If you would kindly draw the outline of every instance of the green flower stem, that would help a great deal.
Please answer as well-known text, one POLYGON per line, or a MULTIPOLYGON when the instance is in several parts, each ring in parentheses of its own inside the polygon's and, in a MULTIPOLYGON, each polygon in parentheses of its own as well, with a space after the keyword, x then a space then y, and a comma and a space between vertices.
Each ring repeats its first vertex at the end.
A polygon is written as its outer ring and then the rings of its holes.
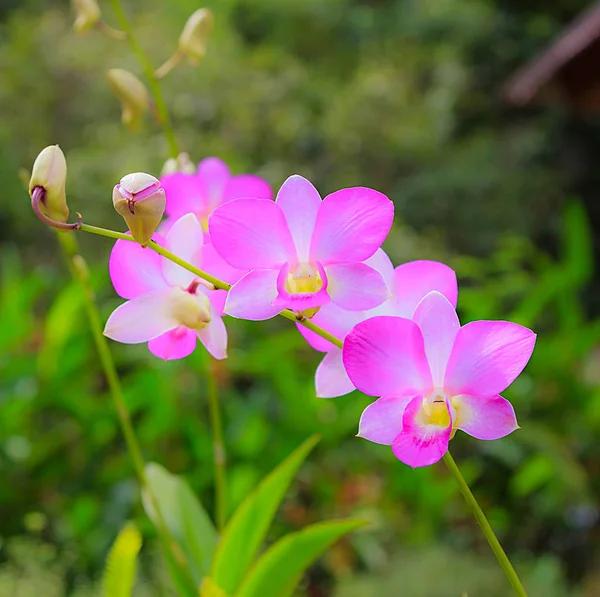
MULTIPOLYGON (((229 290, 232 286, 226 282, 215 277, 185 261, 151 240, 148 247, 171 261, 212 284, 216 289, 229 290)), ((294 322, 299 323, 330 342, 339 348, 342 348, 343 342, 319 326, 308 319, 300 318, 291 310, 285 309, 279 314, 283 317, 294 322)), ((131 235, 82 223, 78 226, 78 230, 116 239, 124 240, 132 242, 136 242, 131 235)))
POLYGON ((171 157, 176 158, 179 154, 177 143, 175 137, 173 128, 170 117, 158 80, 155 75, 154 69, 149 59, 137 40, 127 17, 119 0, 111 0, 111 4, 121 28, 127 36, 131 47, 133 51, 136 55, 142 67, 153 97, 156 108, 158 119, 162 127, 169 146, 171 157))
POLYGON ((210 419, 213 435, 213 454, 215 485, 215 506, 217 527, 220 532, 224 529, 227 519, 228 499, 226 469, 226 455, 222 422, 219 399, 217 375, 215 369, 215 363, 212 359, 208 359, 206 367, 207 371, 207 389, 210 419))
POLYGON ((520 597, 527 597, 525 590, 519 578, 508 557, 504 551, 491 526, 461 473, 457 465, 449 451, 442 457, 446 465, 455 478, 464 497, 482 531, 488 542, 498 562, 504 571, 508 579, 515 594, 520 597))
POLYGON ((158 534, 167 553, 171 554, 173 563, 178 567, 187 585, 187 591, 190 597, 195 597, 198 592, 197 586, 181 548, 169 532, 155 495, 146 477, 144 459, 133 428, 129 412, 126 405, 116 367, 106 339, 102 332, 103 328, 100 315, 95 300, 94 293, 89 280, 89 275, 86 264, 79 251, 76 237, 60 232, 57 236, 73 276, 80 284, 83 290, 85 305, 91 330, 98 354, 110 391, 126 443, 129 452, 142 490, 148 497, 156 514, 158 534))

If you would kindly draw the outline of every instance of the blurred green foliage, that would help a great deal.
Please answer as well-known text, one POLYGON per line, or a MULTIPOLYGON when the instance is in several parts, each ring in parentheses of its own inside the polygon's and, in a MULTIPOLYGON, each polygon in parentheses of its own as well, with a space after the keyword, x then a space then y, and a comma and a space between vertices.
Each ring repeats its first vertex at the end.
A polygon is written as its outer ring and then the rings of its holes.
MULTIPOLYGON (((569 133, 569 117, 561 112, 520 113, 504 107, 497 96, 501 83, 559 30, 585 2, 525 2, 490 0, 306 0, 213 0, 206 3, 215 14, 215 30, 201 67, 181 66, 162 83, 182 147, 196 160, 214 154, 226 160, 235 172, 252 171, 267 177, 275 188, 292 172, 308 176, 323 193, 358 184, 385 191, 396 203, 396 225, 385 247, 395 263, 417 258, 439 258, 456 268, 461 284, 459 311, 463 322, 479 318, 510 319, 531 327, 540 334, 532 362, 505 395, 514 403, 523 430, 497 442, 478 442, 459 433, 452 443, 455 456, 511 555, 527 570, 532 595, 593 595, 600 593, 600 449, 600 319, 592 289, 596 283, 594 229, 571 192, 577 185, 576 159, 561 152, 569 133)), ((47 144, 59 143, 67 155, 69 203, 91 223, 123 228, 110 203, 111 186, 125 173, 138 170, 158 173, 166 156, 166 143, 150 117, 135 135, 121 126, 119 108, 104 79, 104 70, 118 66, 142 74, 127 45, 93 33, 82 39, 73 34, 67 1, 26 0, 0 6, 0 223, 1 237, 0 302, 0 595, 22 594, 93 595, 108 548, 127 519, 134 518, 145 536, 138 595, 170 595, 153 555, 151 527, 142 514, 137 486, 86 324, 80 290, 70 280, 53 235, 33 218, 18 173, 47 144)), ((359 416, 369 399, 358 394, 332 401, 314 398, 313 375, 318 359, 291 326, 279 321, 260 323, 229 321, 230 358, 217 366, 225 418, 232 508, 240 502, 264 475, 314 431, 324 436, 274 526, 270 539, 328 517, 358 515, 373 523, 337 546, 306 577, 304 587, 310 594, 363 595, 410 595, 505 594, 502 577, 489 572, 488 549, 442 465, 414 471, 396 462, 388 449, 354 438, 359 416), (446 590, 434 585, 431 570, 456 577, 446 590)), ((185 477, 207 507, 212 507, 212 457, 204 378, 207 356, 200 351, 181 362, 159 363, 144 346, 112 345, 144 455, 185 477)), ((133 0, 125 4, 139 38, 157 66, 175 50, 179 29, 197 4, 189 0, 133 0)), ((119 303, 107 280, 107 239, 81 237, 104 317, 119 303)), ((107 3, 101 1, 107 22, 115 24, 107 3)))

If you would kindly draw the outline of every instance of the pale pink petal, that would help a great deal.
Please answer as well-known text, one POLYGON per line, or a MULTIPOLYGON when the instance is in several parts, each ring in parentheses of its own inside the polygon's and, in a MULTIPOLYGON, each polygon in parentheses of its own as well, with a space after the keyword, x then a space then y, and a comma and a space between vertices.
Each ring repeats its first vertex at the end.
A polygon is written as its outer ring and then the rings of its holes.
POLYGON ((224 309, 226 300, 228 295, 227 291, 223 290, 215 290, 207 293, 209 299, 211 304, 218 314, 222 316, 224 315, 224 309))
POLYGON ((207 198, 207 203, 208 213, 222 203, 226 187, 230 180, 231 176, 229 169, 223 161, 215 157, 209 157, 200 162, 197 169, 197 176, 200 180, 207 198))
POLYGON ((295 244, 299 261, 308 263, 311 239, 313 233, 318 212, 322 202, 320 195, 314 186, 306 179, 298 175, 292 175, 284 182, 277 195, 276 202, 283 212, 295 244))
POLYGON ((333 398, 347 394, 355 389, 347 375, 342 362, 342 350, 334 346, 325 356, 317 368, 315 376, 316 395, 320 398, 333 398))
MULTIPOLYGON (((311 321, 323 328, 337 338, 343 340, 347 333, 360 321, 364 320, 364 313, 356 311, 348 311, 331 302, 330 302, 320 308, 316 315, 311 318, 311 321)), ((328 352, 334 345, 324 339, 301 324, 297 324, 299 331, 313 348, 321 352, 328 352)))
POLYGON ((225 314, 238 318, 258 321, 268 319, 278 314, 282 309, 271 305, 277 295, 277 280, 278 272, 274 270, 253 270, 241 278, 229 291, 224 310, 225 314))
POLYGON ((401 396, 422 394, 427 395, 431 391, 432 385, 431 376, 425 353, 422 333, 419 328, 413 321, 401 318, 384 316, 372 318, 357 324, 345 338, 343 350, 343 362, 349 377, 357 388, 366 394, 380 396, 401 396))
POLYGON ((444 295, 454 307, 456 307, 458 291, 455 272, 445 264, 433 261, 422 260, 409 262, 397 267, 395 271, 396 287, 394 292, 395 296, 396 311, 398 316, 411 318, 418 303, 425 295, 432 291, 437 291, 444 295))
POLYGON ((389 292, 386 284, 381 274, 371 267, 363 263, 333 265, 327 266, 325 270, 329 281, 327 291, 332 301, 344 309, 354 311, 371 309, 380 305, 389 298, 389 292))
MULTIPOLYGON (((181 217, 173 224, 166 237, 166 248, 178 257, 189 263, 197 266, 198 255, 203 245, 203 234, 202 229, 197 219, 194 214, 190 213, 181 217)), ((163 275, 170 285, 186 289, 197 276, 188 270, 165 258, 162 263, 163 275)))
POLYGON ((446 367, 451 354, 456 336, 460 328, 460 324, 455 309, 445 296, 436 291, 427 294, 418 304, 414 314, 413 319, 420 328, 424 339, 425 349, 431 372, 434 386, 442 389, 446 367))
POLYGON ((176 328, 149 341, 148 344, 149 351, 156 356, 165 360, 172 360, 184 358, 193 352, 196 347, 196 335, 194 331, 182 326, 176 328))
POLYGON ((174 289, 168 288, 150 292, 132 299, 121 305, 110 315, 104 330, 104 335, 119 342, 130 344, 141 343, 157 337, 179 326, 179 323, 173 315, 170 308, 174 289))
POLYGON ((212 244, 204 244, 201 250, 199 258, 199 267, 213 276, 231 284, 236 282, 248 271, 235 268, 230 265, 217 253, 212 244))
POLYGON ((227 357, 227 333, 225 325, 221 317, 216 310, 211 309, 211 321, 202 329, 197 332, 197 336, 210 354, 216 359, 220 360, 227 357))
POLYGON ((176 219, 187 213, 205 213, 208 208, 208 203, 206 193, 202 181, 194 174, 178 172, 161 176, 160 180, 161 184, 165 191, 166 203, 165 213, 171 218, 176 219))
POLYGON ((395 272, 394 267, 389 257, 383 249, 378 249, 371 257, 364 261, 364 263, 379 272, 382 276, 387 285, 389 290, 393 295, 396 285, 395 272))
POLYGON ((212 244, 221 257, 232 266, 239 269, 279 269, 286 262, 297 262, 296 253, 293 241, 282 211, 274 202, 264 199, 238 199, 224 204, 217 208, 209 219, 209 231, 212 244))
POLYGON ((518 427, 513 407, 507 400, 498 395, 489 397, 461 395, 453 398, 452 403, 456 411, 456 418, 454 426, 464 431, 475 438, 483 440, 493 440, 501 438, 515 431, 518 427))
POLYGON ((392 448, 394 455, 402 462, 414 468, 431 465, 440 460, 447 451, 452 429, 451 411, 446 403, 450 422, 448 426, 423 423, 420 416, 423 400, 421 396, 416 396, 407 406, 404 412, 402 431, 393 441, 392 448))
POLYGON ((278 292, 277 296, 273 301, 273 306, 283 309, 287 308, 299 313, 305 310, 320 307, 330 302, 330 298, 328 292, 328 278, 322 266, 317 264, 318 271, 323 285, 318 291, 310 293, 308 292, 289 293, 286 288, 286 282, 290 269, 287 263, 282 266, 277 278, 277 288, 278 292))
POLYGON ((154 251, 148 248, 142 248, 139 243, 122 240, 117 240, 111 252, 109 260, 109 273, 115 290, 122 298, 131 299, 151 291, 167 287, 167 283, 162 274, 161 267, 161 257, 154 251))
POLYGON ((509 386, 525 367, 533 351, 536 335, 529 329, 514 323, 502 321, 475 321, 464 326, 458 332, 445 374, 444 387, 451 395, 465 394, 479 396, 492 396, 500 393, 509 386))
POLYGON ((271 200, 273 196, 272 189, 267 181, 257 176, 249 174, 242 174, 231 177, 225 188, 223 195, 222 203, 239 198, 259 198, 271 200))
POLYGON ((394 213, 393 203, 384 195, 374 190, 361 187, 340 190, 325 197, 319 209, 311 242, 310 251, 311 261, 320 261, 324 265, 361 262, 372 256, 384 241, 391 227, 394 213))
POLYGON ((357 436, 379 444, 391 445, 398 435, 401 433, 403 425, 403 415, 407 405, 413 400, 414 396, 411 395, 403 397, 383 397, 371 404, 363 411, 359 425, 359 430, 357 436))

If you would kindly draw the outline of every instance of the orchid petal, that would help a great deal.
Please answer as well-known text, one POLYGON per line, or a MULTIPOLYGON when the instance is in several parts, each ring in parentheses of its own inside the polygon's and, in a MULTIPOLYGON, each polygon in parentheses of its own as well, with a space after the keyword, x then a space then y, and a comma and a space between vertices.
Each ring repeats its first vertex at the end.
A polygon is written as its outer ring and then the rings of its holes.
POLYGON ((321 265, 317 264, 318 270, 322 283, 322 287, 315 292, 300 292, 292 294, 286 288, 286 283, 290 269, 288 264, 284 264, 279 273, 277 279, 277 296, 273 301, 273 306, 278 307, 282 309, 287 308, 299 313, 305 310, 320 307, 330 302, 330 297, 328 293, 328 279, 325 271, 321 265))
POLYGON ((204 213, 208 208, 206 193, 201 180, 194 174, 176 172, 161 176, 160 181, 165 192, 166 202, 165 213, 171 218, 176 219, 187 213, 204 213))
POLYGON ((413 400, 414 396, 410 395, 403 397, 383 397, 372 403, 363 411, 359 425, 359 430, 357 436, 368 440, 375 443, 386 445, 391 445, 401 432, 403 427, 403 415, 407 405, 413 400))
POLYGON ((224 323, 221 317, 216 310, 211 309, 211 321, 202 329, 197 332, 197 336, 206 349, 214 358, 220 360, 227 357, 227 331, 224 323))
POLYGON ((208 272, 215 277, 220 279, 230 284, 237 282, 247 271, 235 268, 228 264, 216 251, 212 244, 204 244, 200 252, 199 265, 204 271, 208 272))
POLYGON ((161 257, 153 250, 141 247, 140 243, 123 240, 117 240, 111 252, 109 260, 109 273, 115 290, 122 298, 131 299, 151 291, 167 287, 167 283, 164 278, 161 271, 161 257))
MULTIPOLYGON (((166 248, 181 259, 193 265, 197 265, 200 257, 200 252, 203 245, 203 234, 201 226, 194 214, 188 213, 177 220, 171 227, 166 238, 166 248)), ((170 260, 165 258, 162 263, 163 275, 170 285, 186 288, 198 277, 193 273, 170 260)))
MULTIPOLYGON (((312 322, 323 328, 337 338, 343 340, 347 333, 360 321, 364 320, 364 313, 356 311, 348 311, 333 302, 330 302, 320 308, 318 312, 311 319, 312 322)), ((300 324, 297 324, 299 331, 311 346, 316 350, 323 352, 327 352, 331 350, 334 345, 306 327, 300 324)))
POLYGON ((420 395, 410 401, 404 412, 401 433, 393 440, 392 447, 394 455, 401 461, 414 468, 431 465, 440 460, 447 451, 452 429, 452 415, 448 403, 444 404, 448 410, 449 425, 445 426, 422 422, 421 417, 423 399, 420 395))
POLYGON ((387 285, 389 290, 393 294, 395 290, 395 272, 394 267, 389 257, 384 250, 380 248, 369 258, 363 262, 379 272, 382 276, 387 285))
POLYGON ((475 321, 464 326, 458 332, 451 355, 446 368, 444 387, 452 395, 464 394, 478 396, 493 396, 500 393, 509 386, 525 367, 533 351, 536 335, 529 329, 514 323, 502 321, 475 321))
POLYGON ((452 404, 456 411, 456 419, 454 423, 454 427, 462 430, 475 438, 483 440, 493 440, 501 438, 515 431, 518 427, 514 410, 510 402, 498 395, 489 397, 461 395, 452 398, 452 404))
POLYGON ((216 250, 227 263, 238 269, 280 269, 285 262, 297 262, 295 247, 283 213, 278 205, 267 199, 237 199, 224 204, 217 208, 209 219, 209 229, 211 242, 216 250))
POLYGON ((284 214, 288 226, 294 241, 299 261, 308 263, 311 240, 318 212, 322 202, 320 195, 314 186, 306 179, 298 175, 292 175, 284 182, 277 195, 276 202, 284 214))
POLYGON ((332 301, 347 310, 355 311, 372 309, 386 301, 389 296, 388 288, 381 274, 364 263, 331 265, 326 268, 328 283, 327 291, 332 301))
POLYGON ((402 317, 412 318, 415 309, 420 300, 431 291, 437 291, 445 296, 452 305, 456 307, 458 291, 456 275, 452 269, 443 263, 432 261, 421 260, 406 263, 397 267, 395 271, 396 280, 394 292, 395 296, 396 314, 402 317))
POLYGON ((278 314, 282 309, 271 305, 277 296, 277 280, 278 272, 273 270, 253 270, 241 278, 229 291, 224 311, 228 315, 238 318, 258 321, 268 319, 278 314))
POLYGON ((334 347, 324 357, 317 368, 315 376, 316 394, 318 398, 332 398, 345 395, 351 392, 355 389, 344 368, 342 360, 342 351, 338 348, 334 347))
POLYGON ((222 316, 224 315, 224 310, 225 304, 228 294, 228 292, 224 290, 216 290, 208 292, 208 297, 210 302, 212 306, 219 315, 222 316))
POLYGON ((423 335, 426 353, 435 387, 442 388, 446 366, 451 354, 456 336, 460 328, 460 324, 455 309, 445 296, 436 291, 427 294, 419 303, 414 313, 413 320, 420 328, 423 335))
POLYGON ((193 352, 196 347, 196 334, 191 330, 183 326, 180 326, 153 339, 149 340, 148 347, 151 353, 164 360, 172 360, 184 358, 193 352))
POLYGON ((321 204, 316 220, 310 248, 310 261, 320 261, 324 265, 361 262, 372 256, 384 241, 391 227, 394 211, 393 203, 384 195, 374 190, 361 187, 356 187, 341 190, 328 195, 321 204))
POLYGON ((268 182, 262 178, 251 174, 241 174, 230 178, 224 190, 222 202, 223 203, 240 198, 259 198, 272 200, 273 194, 272 190, 268 182))
POLYGON ((197 176, 201 182, 207 199, 207 214, 222 203, 225 189, 231 178, 230 170, 223 161, 215 157, 207 157, 198 164, 197 172, 197 176))
POLYGON ((423 337, 419 328, 413 321, 396 317, 385 316, 372 318, 357 324, 345 338, 343 349, 343 362, 349 377, 357 388, 366 394, 380 396, 403 396, 429 393, 432 387, 431 375, 425 354, 423 337))

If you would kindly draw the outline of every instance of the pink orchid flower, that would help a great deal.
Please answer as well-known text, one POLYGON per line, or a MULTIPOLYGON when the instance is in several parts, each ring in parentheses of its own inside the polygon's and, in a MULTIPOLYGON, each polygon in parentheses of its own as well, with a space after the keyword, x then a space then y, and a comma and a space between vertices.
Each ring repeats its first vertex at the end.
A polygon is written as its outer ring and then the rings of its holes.
POLYGON ((251 197, 271 199, 273 194, 270 185, 263 179, 252 174, 231 175, 228 167, 223 161, 215 157, 210 157, 200 161, 196 173, 175 172, 161 176, 160 181, 165 191, 166 197, 166 214, 169 218, 161 228, 161 232, 166 233, 172 221, 188 213, 194 213, 198 219, 205 233, 208 231, 208 218, 214 209, 225 202, 242 197, 251 197))
POLYGON ((380 316, 360 322, 344 339, 343 362, 349 377, 357 388, 365 393, 382 397, 366 408, 361 418, 358 435, 371 441, 391 446, 396 457, 413 468, 433 464, 445 454, 456 429, 460 429, 478 439, 491 440, 506 436, 518 428, 514 411, 510 403, 500 395, 522 371, 532 354, 536 336, 531 330, 517 324, 503 321, 476 321, 461 327, 454 307, 444 295, 434 291, 426 295, 418 304, 412 320, 398 317, 380 316))
MULTIPOLYGON (((342 340, 358 322, 374 317, 384 315, 412 318, 418 304, 425 295, 434 290, 438 291, 446 297, 455 308, 458 292, 455 272, 448 266, 439 262, 422 260, 409 262, 399 266, 394 270, 393 265, 383 250, 379 249, 366 263, 381 273, 388 286, 391 295, 389 299, 381 305, 371 310, 358 312, 349 312, 332 303, 325 305, 312 319, 315 323, 342 340)), ((326 354, 317 368, 315 376, 316 396, 323 398, 331 398, 341 396, 353 391, 355 387, 347 374, 342 361, 342 350, 303 326, 298 325, 298 329, 313 348, 326 354)))
POLYGON ((373 308, 388 299, 388 289, 380 273, 363 262, 375 253, 389 232, 393 218, 393 204, 386 196, 374 190, 360 187, 344 189, 330 194, 322 200, 314 186, 305 178, 295 175, 284 181, 275 202, 254 198, 240 199, 224 204, 215 210, 209 220, 209 232, 216 251, 233 267, 249 271, 230 290, 225 306, 225 314, 244 319, 261 320, 271 318, 286 307, 309 318, 318 308, 331 301, 348 310, 361 310, 373 308))
MULTIPOLYGON (((135 242, 118 240, 112 250, 109 262, 109 272, 115 290, 122 297, 129 300, 113 311, 106 324, 104 334, 113 340, 129 344, 148 342, 148 349, 155 355, 166 360, 184 358, 195 350, 197 338, 214 358, 223 360, 227 355, 227 333, 221 315, 226 292, 212 287, 188 271, 135 242)), ((194 214, 188 214, 175 222, 164 239, 155 235, 154 240, 181 258, 200 268, 205 268, 215 275, 228 279, 234 279, 240 275, 220 259, 210 244, 204 244, 202 230, 194 214)))

